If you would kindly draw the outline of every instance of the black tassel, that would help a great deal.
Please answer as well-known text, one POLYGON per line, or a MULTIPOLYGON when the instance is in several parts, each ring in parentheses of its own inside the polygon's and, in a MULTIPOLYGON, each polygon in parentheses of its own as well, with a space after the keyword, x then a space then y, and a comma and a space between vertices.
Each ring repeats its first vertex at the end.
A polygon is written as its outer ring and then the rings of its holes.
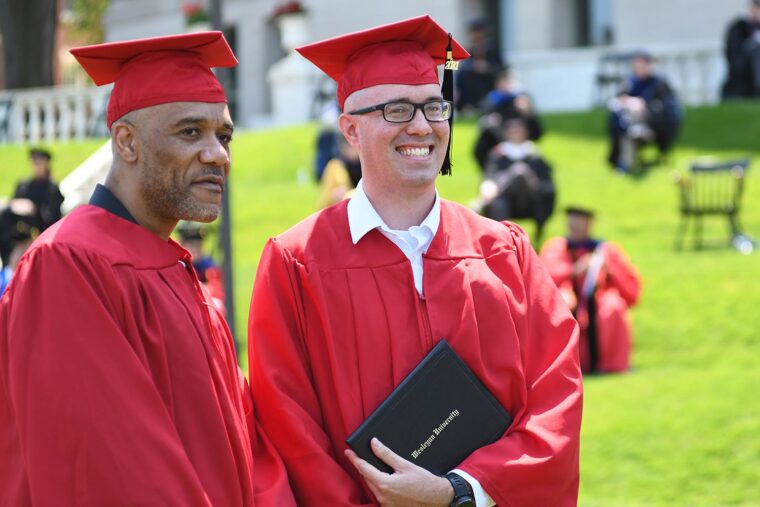
MULTIPOLYGON (((453 101, 454 93, 454 82, 453 72, 457 67, 457 62, 453 61, 452 38, 452 34, 448 33, 448 43, 446 49, 446 60, 444 64, 443 78, 441 91, 444 100, 453 101)), ((452 171, 451 149, 453 136, 453 124, 454 112, 452 107, 452 114, 448 121, 450 128, 450 136, 444 161, 440 172, 444 175, 451 175, 452 171)))

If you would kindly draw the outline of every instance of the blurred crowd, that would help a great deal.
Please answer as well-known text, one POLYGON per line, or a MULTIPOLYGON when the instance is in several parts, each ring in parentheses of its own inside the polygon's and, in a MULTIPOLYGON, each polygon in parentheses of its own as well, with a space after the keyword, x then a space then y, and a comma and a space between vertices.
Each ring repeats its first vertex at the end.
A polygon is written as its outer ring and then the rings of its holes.
MULTIPOLYGON (((533 238, 547 267, 581 326, 583 370, 587 372, 615 372, 628 370, 632 336, 628 309, 637 302, 642 287, 637 270, 619 244, 596 237, 591 232, 596 210, 580 205, 566 208, 567 234, 544 241, 543 228, 555 211, 558 189, 554 177, 554 165, 542 153, 540 143, 545 131, 535 100, 503 57, 485 19, 475 19, 468 26, 468 50, 472 57, 462 62, 456 75, 454 107, 459 117, 475 118, 478 131, 472 154, 482 175, 476 198, 469 205, 478 212, 495 220, 528 219, 535 223, 533 238)), ((628 74, 618 84, 618 91, 607 103, 608 165, 620 176, 637 175, 668 160, 668 155, 676 142, 684 119, 682 105, 666 75, 659 71, 656 56, 643 48, 620 56, 629 67, 628 74)), ((320 186, 318 208, 326 207, 350 197, 361 177, 361 165, 355 149, 345 142, 334 124, 340 112, 333 103, 325 111, 317 145, 315 176, 320 186)), ((760 0, 750 0, 748 12, 731 23, 726 36, 727 76, 721 94, 725 100, 757 96, 760 92, 760 0)))
MULTIPOLYGON (((472 208, 493 220, 530 219, 535 223, 534 245, 542 245, 544 226, 555 211, 558 191, 552 163, 543 156, 540 144, 545 130, 535 100, 503 57, 485 19, 473 19, 468 26, 468 50, 472 57, 462 62, 456 74, 454 108, 460 117, 475 118, 478 134, 471 152, 482 176, 472 208)), ((631 341, 626 310, 637 301, 640 286, 636 272, 620 246, 590 235, 595 211, 576 205, 567 209, 568 230, 566 236, 547 240, 540 253, 587 336, 583 367, 588 371, 622 371, 628 368, 627 354, 606 357, 614 334, 624 350, 631 341)), ((684 119, 681 103, 665 75, 658 71, 654 54, 642 49, 624 55, 631 68, 614 97, 607 102, 608 158, 609 167, 621 175, 634 174, 664 161, 676 141, 684 119), (649 160, 643 156, 646 146, 657 155, 649 160)), ((18 183, 11 197, 0 209, 0 295, 5 289, 20 258, 37 236, 61 217, 62 195, 51 174, 52 153, 40 147, 29 150, 30 176, 18 183)), ((321 125, 316 144, 314 175, 320 187, 317 207, 325 208, 351 196, 361 178, 361 163, 356 150, 339 133, 335 124, 340 112, 333 101, 321 111, 321 125)), ((749 0, 747 12, 732 21, 725 34, 727 75, 721 91, 724 101, 760 96, 760 0, 749 0)), ((221 310, 225 309, 221 274, 212 257, 205 252, 203 243, 209 231, 188 222, 177 229, 178 239, 193 256, 195 269, 221 310)))

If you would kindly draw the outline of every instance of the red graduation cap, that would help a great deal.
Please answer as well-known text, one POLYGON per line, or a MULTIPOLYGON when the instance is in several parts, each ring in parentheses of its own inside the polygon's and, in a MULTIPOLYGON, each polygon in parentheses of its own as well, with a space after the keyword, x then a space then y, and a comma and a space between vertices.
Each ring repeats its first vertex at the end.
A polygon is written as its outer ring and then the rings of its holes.
MULTIPOLYGON (((355 91, 380 84, 407 84, 412 85, 439 84, 437 66, 447 61, 447 47, 450 41, 450 34, 446 31, 427 14, 410 19, 336 37, 296 48, 298 52, 317 66, 338 83, 337 97, 341 110, 347 97, 355 91)), ((456 41, 451 39, 452 59, 457 60, 469 58, 469 53, 456 41)))
POLYGON ((116 42, 73 48, 70 51, 97 85, 115 83, 107 108, 107 124, 109 129, 114 121, 131 111, 164 103, 183 101, 202 102, 227 102, 222 86, 211 71, 210 67, 232 67, 238 62, 221 31, 211 31, 116 42))

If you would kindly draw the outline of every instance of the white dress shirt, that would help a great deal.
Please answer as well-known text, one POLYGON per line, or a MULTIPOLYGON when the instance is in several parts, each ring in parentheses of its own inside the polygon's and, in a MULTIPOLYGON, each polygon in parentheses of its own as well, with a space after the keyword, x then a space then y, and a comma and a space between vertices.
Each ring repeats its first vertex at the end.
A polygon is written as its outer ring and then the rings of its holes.
POLYGON ((354 193, 347 206, 349 225, 353 243, 357 244, 359 240, 371 230, 379 228, 380 232, 395 244, 411 262, 415 286, 418 294, 422 295, 423 291, 422 281, 423 277, 423 267, 422 256, 427 250, 438 229, 440 221, 440 201, 437 192, 432 209, 420 225, 411 227, 407 230, 395 230, 386 225, 367 197, 360 180, 354 193))
MULTIPOLYGON (((435 200, 431 210, 420 225, 413 226, 407 230, 394 230, 387 226, 367 197, 364 189, 360 180, 347 206, 347 211, 350 231, 353 243, 357 244, 367 233, 376 228, 397 246, 411 262, 415 287, 419 295, 423 295, 423 268, 422 255, 426 253, 438 229, 440 222, 440 200, 437 190, 435 200)), ((474 477, 459 469, 452 470, 469 482, 472 488, 477 507, 493 507, 495 503, 474 477)))

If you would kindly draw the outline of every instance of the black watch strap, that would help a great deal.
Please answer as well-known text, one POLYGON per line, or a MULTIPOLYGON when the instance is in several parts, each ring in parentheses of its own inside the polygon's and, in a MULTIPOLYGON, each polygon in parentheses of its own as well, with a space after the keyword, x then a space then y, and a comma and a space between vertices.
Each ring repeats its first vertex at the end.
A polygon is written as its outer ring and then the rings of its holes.
POLYGON ((471 485, 461 476, 452 472, 445 476, 452 486, 454 491, 454 498, 449 507, 475 507, 475 502, 471 485))

